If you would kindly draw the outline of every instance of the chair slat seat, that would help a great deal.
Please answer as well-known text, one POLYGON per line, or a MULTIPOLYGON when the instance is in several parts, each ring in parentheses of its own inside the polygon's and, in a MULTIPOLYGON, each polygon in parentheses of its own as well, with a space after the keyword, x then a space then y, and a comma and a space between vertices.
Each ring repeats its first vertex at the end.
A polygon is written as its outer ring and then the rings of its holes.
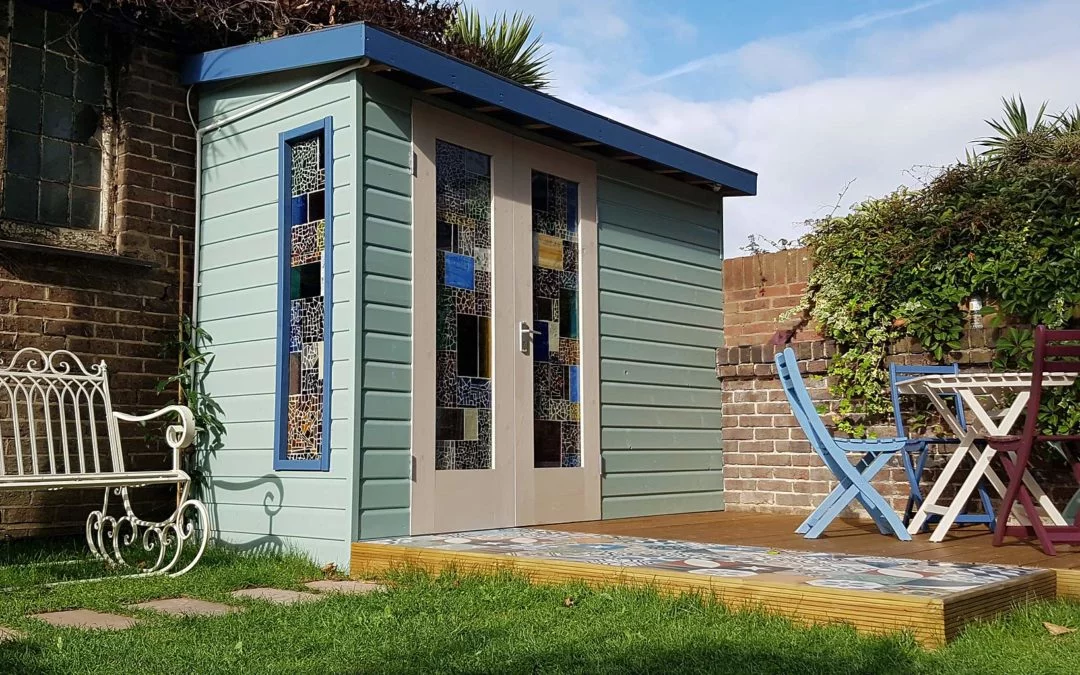
POLYGON ((157 484, 174 484, 191 480, 184 471, 167 470, 158 472, 149 471, 127 472, 55 474, 23 475, 12 475, 0 476, 0 490, 28 490, 78 488, 95 488, 115 486, 139 487, 157 484))

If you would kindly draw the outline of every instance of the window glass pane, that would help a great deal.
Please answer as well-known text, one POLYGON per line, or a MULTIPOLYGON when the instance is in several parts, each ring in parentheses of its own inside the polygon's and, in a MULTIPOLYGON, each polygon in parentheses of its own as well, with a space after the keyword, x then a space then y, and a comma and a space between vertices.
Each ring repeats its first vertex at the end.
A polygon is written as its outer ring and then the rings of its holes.
POLYGON ((436 141, 436 321, 436 470, 490 469, 493 465, 492 440, 491 256, 491 226, 492 190, 489 156, 444 141, 436 141))
POLYGON ((323 427, 325 399, 323 385, 324 381, 326 350, 324 289, 326 276, 325 262, 326 244, 324 215, 309 208, 316 193, 322 201, 326 190, 322 134, 293 143, 289 149, 289 173, 292 189, 288 196, 289 230, 289 341, 287 435, 286 460, 317 460, 322 457, 325 434, 323 427))
POLYGON ((534 369, 534 467, 581 467, 580 432, 580 368, 578 282, 578 184, 547 174, 533 171, 532 178, 533 265, 533 328, 536 332, 532 345, 534 369))
POLYGON ((0 209, 4 218, 51 226, 100 228, 102 161, 100 142, 101 116, 105 104, 107 43, 107 33, 92 15, 83 15, 77 23, 71 15, 21 3, 13 16, 9 34, 12 42, 8 89, 6 176, 16 174, 25 180, 15 182, 25 189, 19 195, 6 184, 0 209))

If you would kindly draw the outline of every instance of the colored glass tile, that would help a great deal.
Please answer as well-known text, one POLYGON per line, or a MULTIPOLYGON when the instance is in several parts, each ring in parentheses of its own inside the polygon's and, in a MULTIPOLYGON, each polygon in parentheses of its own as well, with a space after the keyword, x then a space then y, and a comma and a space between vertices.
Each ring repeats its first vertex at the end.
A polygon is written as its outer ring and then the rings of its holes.
POLYGON ((578 282, 578 186, 561 178, 535 171, 532 176, 533 272, 533 327, 537 332, 533 340, 534 382, 534 465, 538 467, 580 467, 581 458, 579 425, 580 407, 580 366, 578 282))
POLYGON ((535 256, 534 264, 539 267, 547 269, 559 270, 563 270, 563 240, 553 236, 541 234, 534 234, 535 240, 534 246, 535 256))
POLYGON ((308 222, 308 194, 293 196, 290 202, 291 216, 291 223, 296 224, 308 222))
POLYGON ((560 290, 559 307, 560 311, 559 314, 560 336, 570 338, 579 338, 579 329, 578 294, 576 290, 564 288, 560 290))
POLYGON ((491 359, 491 195, 490 156, 437 140, 436 145, 436 326, 436 401, 440 411, 436 421, 436 470, 471 470, 492 468, 491 359))
POLYGON ((322 152, 322 136, 315 136, 293 144, 291 150, 291 173, 292 195, 297 196, 325 189, 325 173, 322 152))
POLYGON ((308 194, 308 211, 307 220, 311 221, 324 220, 326 209, 325 194, 324 189, 308 194))
POLYGON ((475 289, 475 259, 471 257, 454 253, 447 253, 445 261, 446 269, 443 283, 447 286, 471 290, 475 289))
POLYGON ((322 262, 314 262, 291 268, 291 299, 309 298, 322 296, 321 279, 322 262))
POLYGON ((552 467, 557 467, 561 465, 562 448, 561 431, 561 422, 542 420, 534 420, 534 465, 539 468, 552 467))

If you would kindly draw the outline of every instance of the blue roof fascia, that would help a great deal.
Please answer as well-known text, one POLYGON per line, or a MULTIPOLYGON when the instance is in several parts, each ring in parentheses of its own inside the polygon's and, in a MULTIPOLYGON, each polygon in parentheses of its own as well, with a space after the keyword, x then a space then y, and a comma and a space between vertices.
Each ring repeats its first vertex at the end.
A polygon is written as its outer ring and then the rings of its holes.
POLYGON ((181 78, 185 84, 198 84, 368 57, 373 60, 518 114, 722 185, 746 196, 757 193, 757 175, 753 172, 670 142, 500 77, 442 53, 374 26, 357 23, 288 37, 213 51, 192 57, 184 65, 181 78))
POLYGON ((181 82, 186 85, 206 83, 344 61, 356 60, 364 56, 366 25, 362 23, 354 23, 317 31, 215 50, 194 55, 186 60, 181 69, 181 82))

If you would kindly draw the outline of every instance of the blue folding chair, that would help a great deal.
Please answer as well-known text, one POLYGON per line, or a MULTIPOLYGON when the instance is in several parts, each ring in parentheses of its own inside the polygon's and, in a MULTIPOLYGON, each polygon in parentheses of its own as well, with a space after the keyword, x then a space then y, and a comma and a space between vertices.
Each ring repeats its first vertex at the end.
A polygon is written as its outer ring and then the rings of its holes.
MULTIPOLYGON (((908 524, 922 503, 924 498, 921 490, 921 480, 929 455, 929 446, 935 444, 956 444, 960 440, 953 438, 921 438, 911 440, 908 449, 902 456, 904 468, 910 485, 910 494, 904 513, 904 523, 908 524)), ((900 403, 899 384, 921 376, 939 374, 954 375, 959 374, 959 364, 954 364, 947 366, 919 365, 909 366, 890 364, 890 390, 898 436, 906 437, 900 403)), ((993 530, 995 519, 992 503, 984 481, 980 481, 978 490, 984 513, 961 514, 957 518, 956 523, 983 523, 993 530)), ((962 429, 967 429, 963 403, 958 393, 944 396, 953 400, 957 419, 962 429)), ((942 516, 931 513, 923 527, 924 531, 930 523, 939 521, 942 516)))
POLYGON ((784 390, 796 418, 816 453, 835 476, 839 484, 795 531, 807 538, 816 538, 855 500, 860 502, 883 534, 892 534, 901 540, 910 541, 911 537, 902 521, 870 482, 892 457, 903 452, 910 442, 906 438, 886 439, 836 439, 828 431, 816 410, 799 372, 794 352, 789 348, 776 356, 776 366, 784 390), (861 453, 862 457, 853 465, 847 457, 848 453, 861 453))

